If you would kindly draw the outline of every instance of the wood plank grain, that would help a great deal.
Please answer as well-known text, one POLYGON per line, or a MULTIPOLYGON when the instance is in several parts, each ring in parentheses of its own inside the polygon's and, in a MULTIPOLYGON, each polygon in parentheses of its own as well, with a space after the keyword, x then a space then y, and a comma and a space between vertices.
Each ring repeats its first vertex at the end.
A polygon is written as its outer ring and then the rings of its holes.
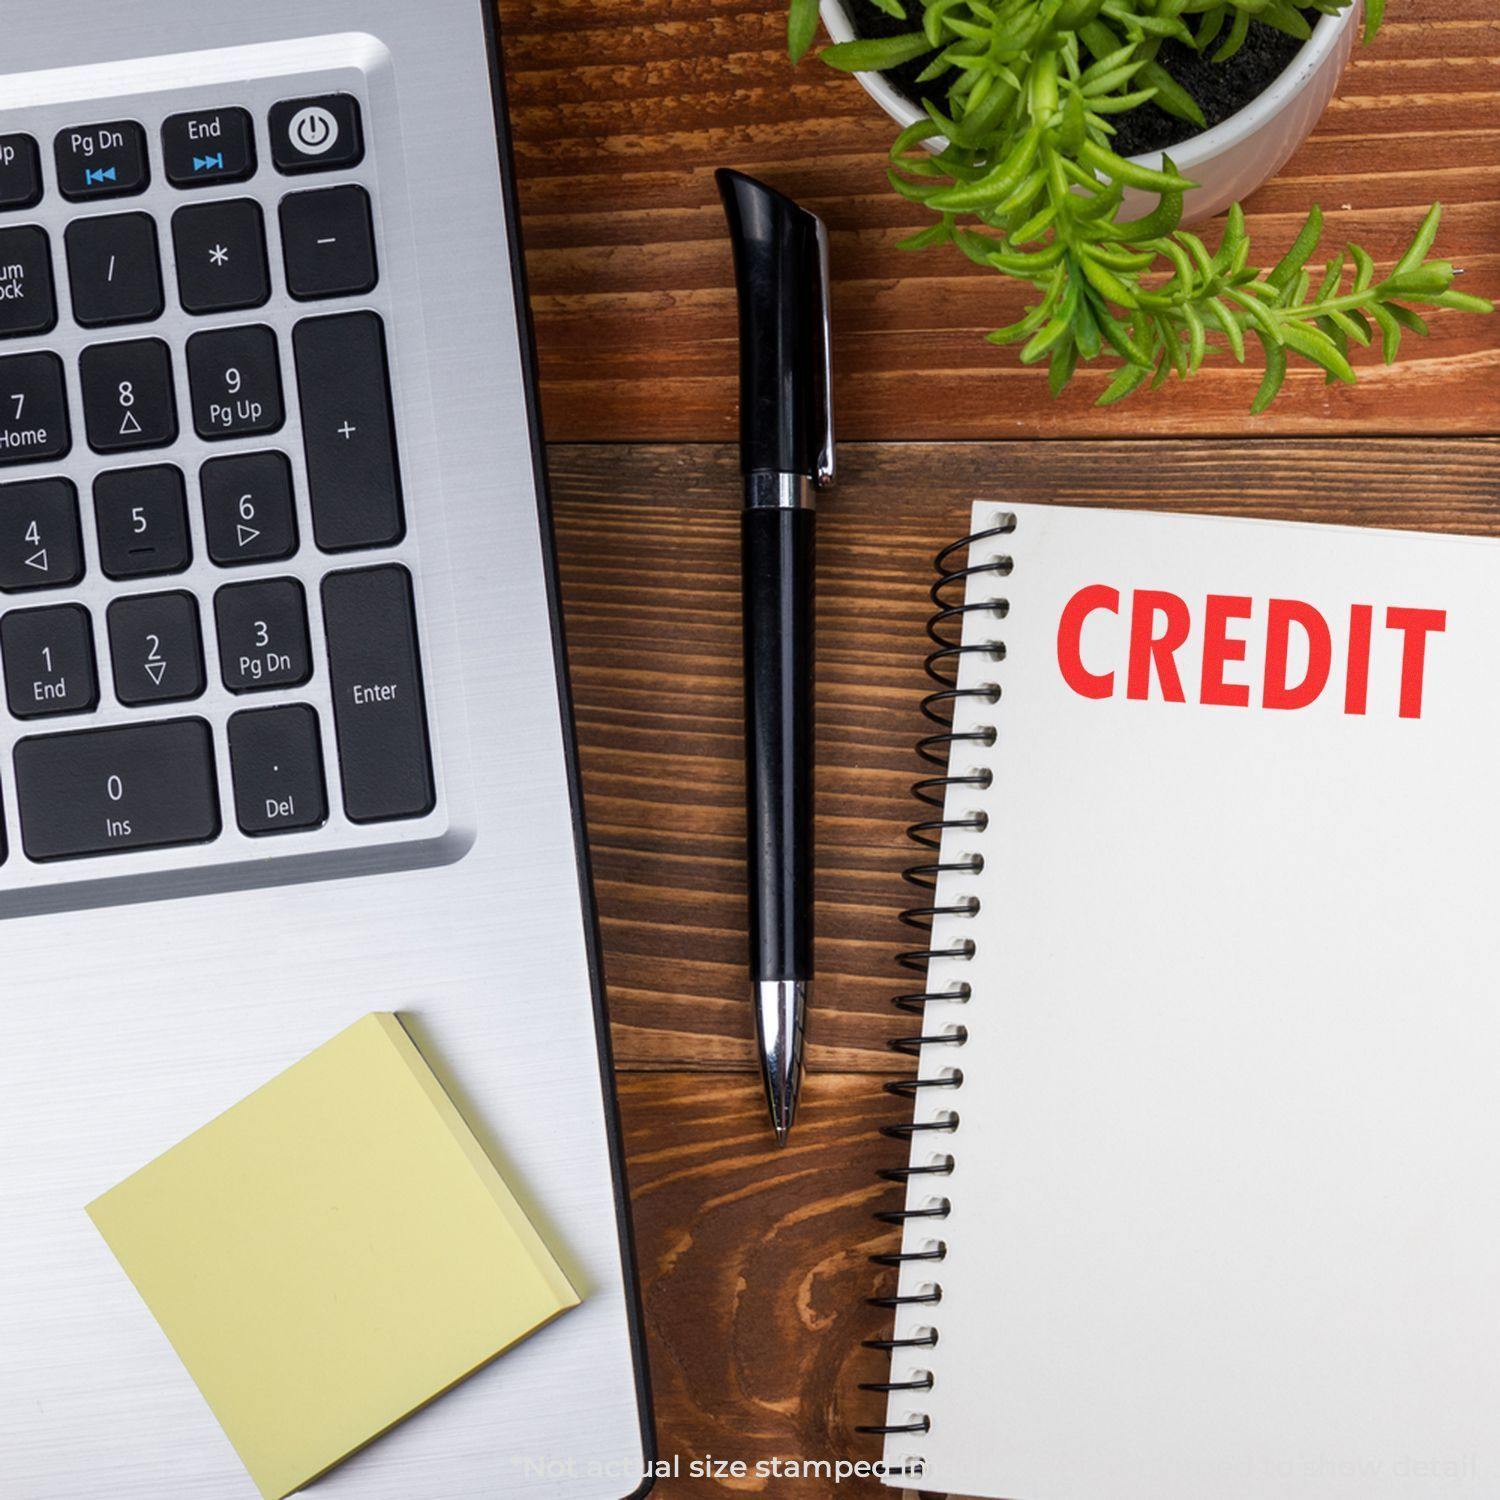
MULTIPOLYGON (((964 532, 971 499, 1118 505, 1500 534, 1500 441, 1277 441, 845 445, 842 483, 820 501, 817 956, 819 975, 808 1038, 814 1071, 901 1071, 886 1041, 911 1025, 887 1004, 900 985, 892 957, 911 935, 896 920, 908 894, 899 873, 911 856, 903 831, 914 810, 906 791, 915 774, 931 555, 964 532)), ((737 456, 733 447, 560 447, 551 451, 564 600, 617 1053, 622 1068, 753 1068, 746 980, 737 456)))
POLYGON ((890 1314, 866 1306, 864 1298, 889 1288, 891 1273, 869 1265, 869 1254, 896 1248, 896 1233, 872 1221, 874 1210, 899 1206, 899 1189, 876 1181, 876 1168, 897 1164, 902 1150, 877 1132, 904 1112, 866 1078, 842 1076, 817 1079, 789 1147, 771 1145, 759 1088, 745 1077, 660 1073, 622 1078, 621 1098, 661 1454, 680 1461, 683 1476, 658 1481, 660 1500, 691 1500, 734 1493, 875 1500, 883 1488, 871 1479, 834 1485, 826 1479, 754 1475, 758 1460, 878 1460, 880 1439, 855 1434, 855 1426, 882 1421, 883 1397, 858 1391, 859 1382, 885 1379, 886 1356, 861 1348, 861 1340, 885 1334, 890 1314), (693 1478, 689 1466, 710 1457, 743 1461, 750 1473, 742 1478, 693 1478))
MULTIPOLYGON (((895 245, 926 221, 884 183, 890 124, 852 80, 811 61, 792 71, 784 53, 783 0, 501 0, 546 420, 553 440, 729 440, 735 418, 735 333, 729 257, 711 171, 728 164, 763 176, 826 217, 834 246, 838 412, 845 437, 877 440, 1046 436, 1367 432, 1488 433, 1500 431, 1500 321, 1445 314, 1394 370, 1365 355, 1359 388, 1326 388, 1318 371, 1298 370, 1284 399, 1262 420, 1247 416, 1259 371, 1215 364, 1193 382, 1101 412, 1091 405, 1109 377, 1089 371, 1055 404, 1037 375, 980 337, 1019 315, 1022 291, 948 249, 912 256, 895 245)), ((1357 237, 1384 266, 1392 263, 1434 196, 1447 205, 1442 251, 1467 269, 1466 289, 1500 298, 1500 21, 1492 0, 1393 0, 1382 36, 1358 53, 1317 133, 1248 205, 1262 262, 1278 256, 1315 200, 1328 212, 1330 245, 1357 237)))

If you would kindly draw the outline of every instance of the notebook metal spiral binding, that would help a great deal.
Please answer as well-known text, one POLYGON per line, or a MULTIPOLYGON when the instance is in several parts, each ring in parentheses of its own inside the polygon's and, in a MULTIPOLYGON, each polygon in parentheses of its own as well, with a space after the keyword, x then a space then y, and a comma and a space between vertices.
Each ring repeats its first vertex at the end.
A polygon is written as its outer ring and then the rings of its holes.
MULTIPOLYGON (((924 777, 912 786, 913 796, 938 814, 908 827, 908 838, 935 857, 905 870, 906 883, 933 894, 933 903, 906 909, 899 920, 920 932, 930 933, 937 918, 975 918, 981 910, 979 898, 970 895, 952 904, 936 905, 936 888, 943 875, 978 875, 985 868, 982 854, 944 863, 940 854, 943 835, 952 829, 981 834, 989 827, 986 812, 959 819, 945 816, 950 788, 989 789, 994 775, 987 769, 955 775, 951 764, 955 747, 968 742, 992 747, 998 734, 993 724, 955 731, 954 706, 964 698, 997 705, 1002 691, 994 682, 967 689, 957 686, 963 658, 978 655, 995 662, 1005 659, 1005 643, 996 639, 966 645, 962 639, 965 623, 972 613, 1003 621, 1010 607, 1006 599, 966 603, 956 595, 975 575, 1010 576, 1011 557, 959 568, 955 561, 975 545, 1015 532, 1016 517, 1002 512, 995 525, 944 548, 933 561, 938 577, 929 592, 935 611, 926 628, 934 647, 924 666, 936 688, 923 699, 922 712, 936 730, 917 742, 918 757, 943 774, 924 777)), ((936 948, 929 945, 898 954, 897 964, 926 978, 931 962, 944 960, 973 961, 977 944, 967 937, 950 947, 936 948)), ((949 1109, 927 1122, 906 1121, 882 1127, 882 1136, 910 1145, 919 1135, 953 1136, 961 1123, 958 1111, 949 1109)), ((963 1070, 955 1066, 932 1078, 901 1079, 884 1085, 885 1092, 909 1101, 928 1091, 955 1093, 963 1087, 963 1070)), ((967 1026, 956 1025, 940 1033, 896 1037, 887 1044, 895 1051, 915 1058, 927 1046, 962 1049, 970 1037, 967 1026)), ((922 1016, 929 1001, 966 1003, 973 997, 971 984, 961 980, 949 990, 901 993, 892 1002, 902 1012, 922 1016)), ((954 1171, 955 1157, 947 1152, 925 1165, 904 1165, 880 1170, 880 1179, 906 1187, 913 1179, 948 1177, 954 1171)), ((944 1222, 951 1212, 951 1200, 941 1196, 928 1206, 878 1212, 879 1223, 901 1227, 912 1221, 944 1222)), ((897 1271, 908 1263, 940 1264, 947 1256, 947 1244, 938 1238, 930 1248, 872 1255, 872 1264, 897 1271)), ((936 1281, 921 1291, 868 1298, 870 1305, 893 1313, 905 1306, 936 1306, 942 1299, 942 1285, 936 1281)), ((939 1330, 928 1325, 909 1337, 865 1340, 864 1347, 881 1352, 937 1347, 939 1330)), ((935 1382, 931 1370, 920 1370, 910 1380, 861 1383, 860 1390, 881 1394, 931 1391, 935 1382)), ((907 1422, 860 1426, 855 1430, 866 1435, 923 1435, 932 1429, 929 1415, 918 1412, 907 1422)), ((900 1477, 919 1477, 924 1465, 913 1457, 900 1477)))

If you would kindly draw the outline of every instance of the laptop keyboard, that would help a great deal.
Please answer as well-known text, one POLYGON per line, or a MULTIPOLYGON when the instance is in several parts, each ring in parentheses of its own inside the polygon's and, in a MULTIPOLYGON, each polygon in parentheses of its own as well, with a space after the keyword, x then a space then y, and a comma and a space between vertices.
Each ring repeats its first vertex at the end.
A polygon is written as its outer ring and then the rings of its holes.
POLYGON ((65 126, 48 139, 0 125, 0 639, 14 815, 0 820, 0 862, 36 866, 247 838, 297 840, 326 830, 425 819, 437 804, 391 373, 386 317, 366 302, 382 283, 382 258, 370 185, 340 179, 367 159, 366 119, 357 97, 340 91, 246 108, 240 102, 65 126))

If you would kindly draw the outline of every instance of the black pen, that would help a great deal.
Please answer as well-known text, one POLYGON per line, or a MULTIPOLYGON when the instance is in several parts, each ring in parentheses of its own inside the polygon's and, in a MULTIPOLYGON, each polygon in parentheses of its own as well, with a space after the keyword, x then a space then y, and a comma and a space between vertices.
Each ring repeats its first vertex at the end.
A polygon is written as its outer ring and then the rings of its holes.
POLYGON ((762 1067, 772 1122, 779 1144, 787 1142, 801 1085, 805 1017, 813 971, 813 724, 815 490, 832 484, 834 473, 827 231, 820 220, 785 196, 736 171, 717 172, 732 239, 739 302, 742 466, 745 506, 742 521, 751 981, 762 1067))

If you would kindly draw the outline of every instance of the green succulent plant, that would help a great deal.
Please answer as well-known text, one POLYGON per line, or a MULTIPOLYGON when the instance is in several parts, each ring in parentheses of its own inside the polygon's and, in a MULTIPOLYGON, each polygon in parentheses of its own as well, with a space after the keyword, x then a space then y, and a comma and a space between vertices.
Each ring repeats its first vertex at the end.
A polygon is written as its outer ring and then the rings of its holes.
MULTIPOLYGON (((1351 243, 1315 269, 1324 220, 1315 206, 1288 252, 1268 270, 1252 264, 1244 214, 1236 204, 1223 222, 1216 247, 1180 226, 1185 192, 1198 185, 1181 176, 1168 156, 1156 171, 1111 150, 1116 118, 1148 102, 1201 126, 1199 107, 1158 58, 1162 43, 1172 38, 1222 61, 1239 50, 1254 19, 1301 39, 1312 34, 1305 12, 1338 13, 1349 0, 1077 0, 862 0, 913 26, 909 32, 836 44, 823 50, 822 60, 841 70, 883 70, 925 59, 926 118, 901 132, 892 146, 889 178, 896 191, 932 212, 935 222, 902 245, 915 250, 952 244, 978 263, 1034 287, 1036 298, 1019 321, 988 336, 996 344, 1019 344, 1022 364, 1048 363, 1053 394, 1063 390, 1080 363, 1102 358, 1119 364, 1099 403, 1106 406, 1173 376, 1191 376, 1213 354, 1244 361, 1251 340, 1264 348, 1265 374, 1252 410, 1262 413, 1280 392, 1293 357, 1312 361, 1334 382, 1355 382, 1350 347, 1379 341, 1386 363, 1396 360, 1404 335, 1428 332, 1417 307, 1489 313, 1493 304, 1455 289, 1456 267, 1432 255, 1442 210, 1434 204, 1394 269, 1382 274, 1367 251, 1351 243), (1127 188, 1156 195, 1155 210, 1131 223, 1119 218, 1127 188)), ((790 0, 788 36, 794 62, 810 50, 817 25, 817 0, 790 0)), ((1380 27, 1385 0, 1366 0, 1366 41, 1380 27)))

